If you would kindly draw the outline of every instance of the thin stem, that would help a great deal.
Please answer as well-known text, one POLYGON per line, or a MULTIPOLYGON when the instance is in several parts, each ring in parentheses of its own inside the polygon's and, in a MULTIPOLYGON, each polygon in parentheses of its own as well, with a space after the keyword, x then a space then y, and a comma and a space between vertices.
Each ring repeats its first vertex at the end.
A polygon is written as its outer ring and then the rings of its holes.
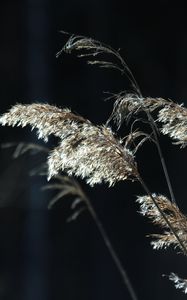
POLYGON ((155 124, 153 119, 150 113, 146 109, 146 112, 148 116, 151 126, 155 140, 157 149, 158 151, 162 166, 163 170, 166 180, 169 191, 171 197, 171 201, 176 204, 176 202, 172 187, 169 175, 167 169, 165 161, 160 144, 158 138, 157 132, 155 128, 155 124))
POLYGON ((146 184, 143 180, 139 174, 137 177, 137 178, 140 183, 147 194, 151 199, 161 215, 166 223, 168 227, 171 231, 175 237, 179 244, 185 255, 187 255, 187 250, 183 242, 180 238, 178 234, 172 225, 169 221, 167 217, 156 201, 154 197, 153 197, 146 184))
POLYGON ((89 199, 84 197, 88 210, 90 213, 94 221, 98 228, 106 246, 107 247, 114 262, 117 268, 120 273, 124 283, 126 287, 127 288, 132 300, 138 300, 138 298, 127 274, 127 273, 123 267, 121 262, 112 245, 103 226, 96 213, 89 199))
MULTIPOLYGON (((167 169, 166 163, 161 149, 160 144, 158 139, 157 128, 155 128, 155 123, 150 112, 144 107, 146 113, 150 122, 151 127, 153 131, 153 134, 155 139, 156 145, 159 155, 163 170, 167 184, 172 202, 176 204, 176 202, 170 179, 167 169)), ((127 73, 126 75, 132 84, 132 85, 136 87, 138 93, 143 99, 143 96, 137 82, 136 81, 133 74, 124 61, 124 63, 123 64, 123 59, 121 57, 122 63, 123 66, 124 64, 124 68, 126 67, 127 70, 131 77, 130 79, 127 73)))
MULTIPOLYGON (((162 166, 165 177, 169 191, 171 199, 172 202, 176 204, 176 202, 172 187, 169 175, 167 169, 166 164, 158 138, 157 132, 157 128, 155 128, 155 123, 149 111, 144 107, 146 113, 150 122, 151 127, 153 131, 154 139, 155 137, 156 146, 158 151, 162 166)), ((143 96, 140 89, 138 84, 132 72, 129 68, 127 64, 125 62, 121 57, 119 54, 119 58, 121 62, 124 67, 124 71, 126 68, 127 72, 125 74, 130 81, 133 87, 135 87, 135 90, 138 92, 139 96, 143 98, 143 96)))

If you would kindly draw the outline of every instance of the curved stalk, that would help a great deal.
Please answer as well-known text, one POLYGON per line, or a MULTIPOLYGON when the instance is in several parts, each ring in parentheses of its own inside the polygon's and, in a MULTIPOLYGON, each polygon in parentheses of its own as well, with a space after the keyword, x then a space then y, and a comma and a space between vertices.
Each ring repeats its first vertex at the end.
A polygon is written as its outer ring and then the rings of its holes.
POLYGON ((96 213, 89 199, 87 198, 85 199, 87 206, 88 210, 90 213, 103 239, 105 244, 108 249, 113 260, 117 268, 120 273, 124 283, 130 295, 132 300, 138 300, 137 296, 128 276, 126 271, 123 267, 121 262, 112 245, 103 226, 96 213))
POLYGON ((150 122, 150 123, 153 133, 155 140, 155 142, 159 155, 163 170, 167 184, 169 191, 171 199, 172 202, 176 204, 176 202, 172 187, 170 179, 166 165, 165 161, 160 144, 158 139, 157 128, 157 126, 155 129, 155 123, 149 111, 145 110, 147 115, 150 122))

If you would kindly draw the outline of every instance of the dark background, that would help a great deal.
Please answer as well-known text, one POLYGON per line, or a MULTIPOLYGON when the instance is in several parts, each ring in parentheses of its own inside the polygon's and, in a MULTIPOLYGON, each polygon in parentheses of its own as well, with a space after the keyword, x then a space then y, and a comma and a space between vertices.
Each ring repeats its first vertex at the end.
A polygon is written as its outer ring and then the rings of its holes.
MULTIPOLYGON (((80 60, 74 55, 64 55, 57 60, 54 55, 66 43, 66 37, 58 31, 62 30, 95 38, 104 42, 116 49, 121 48, 121 53, 132 70, 145 96, 169 98, 186 104, 187 94, 186 76, 187 58, 187 27, 185 1, 126 1, 102 0, 88 1, 31 0, 19 1, 1 0, 0 9, 0 112, 4 112, 16 103, 45 102, 71 108, 98 125, 106 121, 112 109, 112 101, 105 102, 106 92, 118 92, 124 89, 130 89, 129 82, 114 71, 101 70, 87 65, 84 59, 80 60)), ((77 221, 68 224, 66 220, 70 214, 71 198, 60 202, 51 211, 47 211, 47 203, 52 195, 40 190, 41 186, 46 184, 46 180, 39 177, 28 177, 29 170, 39 163, 40 157, 23 156, 16 160, 12 160, 12 149, 1 149, 0 206, 0 299, 28 300, 33 299, 43 300, 52 299, 82 300, 131 299, 93 221, 88 213, 82 214, 77 221)), ((119 183, 114 187, 109 189, 105 186, 88 187, 82 182, 83 187, 90 198, 131 280, 140 300, 185 299, 185 295, 176 289, 162 274, 177 273, 182 277, 187 278, 187 259, 171 250, 157 252, 153 251, 146 235, 156 229, 137 213, 139 206, 135 203, 136 195, 144 193, 137 183, 119 183)), ((187 212, 186 195, 186 182, 187 152, 172 145, 168 138, 160 138, 177 200, 182 211, 187 212)), ((138 152, 139 167, 152 192, 168 194, 156 150, 153 145, 147 144, 138 152)), ((1 143, 16 141, 37 141, 35 134, 28 129, 12 128, 0 128, 1 143)), ((51 147, 56 143, 52 140, 51 147)))

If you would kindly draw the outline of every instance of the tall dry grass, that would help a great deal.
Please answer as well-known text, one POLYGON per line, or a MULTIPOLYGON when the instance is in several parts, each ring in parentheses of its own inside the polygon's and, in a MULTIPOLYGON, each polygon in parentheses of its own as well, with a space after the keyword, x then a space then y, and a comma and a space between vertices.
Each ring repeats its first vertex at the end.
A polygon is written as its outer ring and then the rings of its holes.
MULTIPOLYGON (((32 129, 37 129, 38 138, 42 138, 46 142, 51 134, 59 139, 58 145, 48 152, 47 169, 46 173, 49 181, 54 176, 58 181, 57 185, 49 184, 48 188, 57 188, 59 192, 50 204, 50 208, 57 201, 69 193, 76 197, 72 207, 74 211, 70 219, 75 219, 86 207, 93 218, 116 265, 133 300, 138 299, 126 272, 121 263, 91 203, 77 182, 60 173, 83 178, 91 185, 106 183, 110 186, 119 181, 131 180, 139 182, 145 194, 137 197, 137 201, 140 205, 140 213, 160 228, 160 233, 152 235, 153 239, 151 243, 154 249, 164 249, 172 246, 186 256, 187 252, 187 219, 178 206, 175 198, 159 140, 159 134, 167 135, 173 143, 185 147, 187 143, 187 108, 172 101, 161 98, 143 97, 139 87, 131 71, 124 60, 117 51, 108 46, 90 38, 72 35, 57 56, 61 55, 63 52, 70 53, 74 51, 81 57, 86 57, 89 64, 96 65, 102 68, 113 68, 125 75, 129 79, 132 89, 131 93, 121 92, 113 96, 114 106, 106 124, 99 126, 79 115, 72 113, 69 109, 43 104, 36 103, 27 105, 19 104, 15 105, 6 113, 0 117, 1 126, 22 126, 30 125, 32 129), (148 140, 154 143, 158 151, 170 197, 159 195, 159 191, 155 194, 150 191, 141 174, 136 156, 137 150, 148 140), (126 137, 120 138, 117 133, 123 123, 132 123, 131 129, 126 137), (133 129, 136 122, 148 124, 149 132, 133 129), (81 202, 81 208, 76 209, 81 202)), ((171 273, 168 278, 174 283, 176 287, 187 293, 187 280, 179 278, 177 274, 171 273)))

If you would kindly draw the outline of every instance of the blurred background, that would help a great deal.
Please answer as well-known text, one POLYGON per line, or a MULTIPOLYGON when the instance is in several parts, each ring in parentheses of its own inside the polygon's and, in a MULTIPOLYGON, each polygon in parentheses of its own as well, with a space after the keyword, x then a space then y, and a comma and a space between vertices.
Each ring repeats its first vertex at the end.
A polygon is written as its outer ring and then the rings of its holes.
MULTIPOLYGON (((73 55, 64 54, 56 60, 55 55, 67 41, 67 37, 59 32, 62 30, 91 37, 106 43, 116 49, 120 48, 122 55, 131 69, 139 85, 144 96, 169 98, 181 103, 187 104, 187 87, 186 80, 187 58, 187 24, 185 2, 164 0, 158 1, 71 0, 67 1, 53 0, 1 0, 0 9, 0 87, 0 112, 3 113, 16 103, 25 103, 42 102, 67 107, 89 119, 96 124, 101 124, 106 121, 112 110, 112 101, 104 101, 108 94, 103 92, 117 93, 122 90, 131 90, 128 80, 115 71, 103 70, 96 67, 87 65, 85 59, 80 59, 73 55)), ((30 177, 28 173, 42 161, 41 155, 34 156, 24 155, 16 160, 12 158, 13 149, 1 149, 0 196, 0 299, 29 300, 37 299, 42 300, 78 300, 131 299, 95 225, 89 213, 85 212, 74 222, 69 223, 65 222, 71 213, 71 199, 60 200, 49 212, 47 205, 54 193, 41 191, 41 187, 46 184, 46 179, 38 176, 30 177)), ((96 186, 92 189, 81 182, 82 187, 92 202, 131 280, 139 299, 176 299, 182 300, 186 297, 171 284, 162 274, 177 273, 183 278, 187 278, 187 259, 171 250, 156 252, 152 250, 149 239, 145 235, 157 231, 149 222, 138 214, 138 206, 135 202, 136 196, 144 193, 137 183, 124 182, 110 188, 104 185, 96 186)), ((182 211, 187 213, 186 192, 187 151, 172 145, 169 139, 161 137, 161 143, 178 204, 182 211)), ((147 143, 141 149, 137 155, 140 170, 151 191, 169 195, 155 146, 147 143)), ((0 143, 15 142, 38 142, 35 133, 31 133, 29 128, 20 129, 3 127, 0 131, 0 143)), ((52 147, 57 143, 51 139, 48 145, 52 147)))

